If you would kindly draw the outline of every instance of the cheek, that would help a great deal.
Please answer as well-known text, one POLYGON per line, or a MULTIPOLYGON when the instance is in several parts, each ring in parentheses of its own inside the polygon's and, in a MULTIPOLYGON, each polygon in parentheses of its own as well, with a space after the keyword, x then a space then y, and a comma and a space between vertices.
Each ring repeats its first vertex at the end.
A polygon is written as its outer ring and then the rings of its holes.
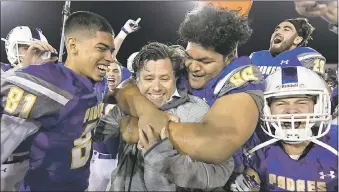
MULTIPOLYGON (((309 106, 308 104, 307 113, 313 113, 314 111, 314 105, 310 104, 309 106)), ((305 111, 306 113, 306 110, 305 111)))
POLYGON ((175 82, 173 79, 172 81, 168 81, 160 84, 162 84, 162 85, 166 90, 167 94, 172 94, 173 91, 174 93, 175 87, 175 82))
POLYGON ((137 85, 141 94, 144 95, 145 95, 145 94, 149 89, 151 87, 151 83, 147 82, 143 80, 140 80, 137 85))
POLYGON ((215 63, 203 66, 203 70, 206 71, 204 72, 210 76, 212 76, 212 78, 216 76, 222 71, 223 67, 222 63, 220 62, 216 63, 215 63))
POLYGON ((277 108, 279 107, 271 106, 270 109, 271 109, 271 113, 272 115, 281 114, 282 113, 282 109, 277 108))

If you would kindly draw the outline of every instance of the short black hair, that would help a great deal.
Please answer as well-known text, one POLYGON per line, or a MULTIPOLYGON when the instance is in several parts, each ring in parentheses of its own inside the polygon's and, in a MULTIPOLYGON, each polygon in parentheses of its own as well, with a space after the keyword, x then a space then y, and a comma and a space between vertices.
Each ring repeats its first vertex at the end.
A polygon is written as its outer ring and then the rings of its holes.
POLYGON ((312 40, 312 38, 311 36, 315 28, 309 23, 307 18, 303 18, 299 17, 300 18, 289 19, 285 20, 285 22, 289 22, 293 24, 295 26, 297 34, 303 38, 303 41, 297 46, 303 45, 307 45, 309 40, 312 40))
POLYGON ((91 12, 85 11, 79 11, 71 14, 68 18, 65 23, 65 32, 64 30, 65 36, 66 36, 71 33, 80 31, 79 32, 85 35, 87 31, 90 36, 95 36, 97 31, 110 33, 110 34, 114 35, 114 32, 111 25, 109 23, 105 18, 97 14, 91 12))
POLYGON ((151 60, 158 61, 156 60, 163 59, 170 59, 173 68, 174 74, 176 78, 180 75, 183 69, 185 60, 186 57, 180 52, 179 53, 176 47, 174 47, 168 46, 164 44, 157 42, 152 42, 148 44, 142 47, 142 48, 136 56, 133 61, 132 67, 134 71, 133 76, 135 78, 138 76, 141 70, 144 66, 146 61, 151 60))
POLYGON ((225 8, 214 7, 213 5, 209 4, 204 6, 196 8, 187 14, 184 20, 181 24, 179 30, 179 34, 182 40, 186 41, 190 41, 198 44, 203 47, 208 48, 213 48, 216 52, 225 56, 229 55, 236 47, 239 44, 243 44, 247 42, 252 33, 252 29, 249 26, 247 17, 239 15, 240 10, 233 10, 225 8))

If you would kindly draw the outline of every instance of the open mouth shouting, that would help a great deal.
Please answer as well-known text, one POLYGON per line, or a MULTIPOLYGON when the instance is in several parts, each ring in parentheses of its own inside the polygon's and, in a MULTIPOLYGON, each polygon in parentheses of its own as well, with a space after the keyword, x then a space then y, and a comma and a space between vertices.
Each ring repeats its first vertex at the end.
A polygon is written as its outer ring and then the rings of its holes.
POLYGON ((274 37, 272 43, 274 44, 272 45, 277 45, 282 43, 283 39, 284 38, 278 35, 274 37))

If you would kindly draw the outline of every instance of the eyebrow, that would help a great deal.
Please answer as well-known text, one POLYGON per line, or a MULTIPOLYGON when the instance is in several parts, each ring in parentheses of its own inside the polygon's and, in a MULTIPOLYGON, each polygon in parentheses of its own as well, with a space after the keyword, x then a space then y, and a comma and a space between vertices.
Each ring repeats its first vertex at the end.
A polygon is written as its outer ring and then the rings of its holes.
POLYGON ((209 60, 214 61, 214 59, 206 56, 207 57, 198 58, 196 59, 191 56, 188 54, 189 59, 194 59, 192 60, 201 61, 199 62, 209 60))

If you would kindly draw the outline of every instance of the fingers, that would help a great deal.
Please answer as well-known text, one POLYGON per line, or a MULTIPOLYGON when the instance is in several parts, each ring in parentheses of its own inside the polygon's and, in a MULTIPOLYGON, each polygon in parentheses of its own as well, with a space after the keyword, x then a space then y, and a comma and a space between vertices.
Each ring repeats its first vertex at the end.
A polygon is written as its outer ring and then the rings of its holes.
POLYGON ((145 148, 141 142, 140 143, 140 139, 137 144, 137 148, 140 150, 144 152, 145 148))
POLYGON ((150 126, 149 125, 146 129, 146 132, 149 143, 152 144, 156 143, 158 140, 155 135, 153 128, 150 126))
POLYGON ((169 120, 170 121, 179 123, 177 122, 180 122, 180 118, 178 116, 168 113, 167 112, 167 116, 169 120))
POLYGON ((160 136, 161 139, 167 138, 168 136, 168 130, 165 128, 164 127, 161 131, 160 136))
POLYGON ((148 141, 143 130, 141 129, 139 129, 139 143, 140 141, 142 146, 148 145, 148 141))
POLYGON ((35 50, 36 54, 38 51, 39 53, 46 52, 51 52, 57 54, 57 51, 49 44, 45 42, 37 41, 30 45, 29 49, 34 50, 35 50))
POLYGON ((304 16, 313 17, 317 17, 323 15, 327 10, 327 5, 325 4, 318 3, 314 0, 303 1, 297 0, 296 2, 295 0, 296 11, 300 14, 304 16))
POLYGON ((58 57, 54 56, 55 57, 51 57, 43 60, 43 63, 48 62, 53 62, 54 63, 58 61, 58 57))
POLYGON ((141 20, 141 18, 138 18, 135 22, 136 25, 138 25, 138 24, 141 20))

